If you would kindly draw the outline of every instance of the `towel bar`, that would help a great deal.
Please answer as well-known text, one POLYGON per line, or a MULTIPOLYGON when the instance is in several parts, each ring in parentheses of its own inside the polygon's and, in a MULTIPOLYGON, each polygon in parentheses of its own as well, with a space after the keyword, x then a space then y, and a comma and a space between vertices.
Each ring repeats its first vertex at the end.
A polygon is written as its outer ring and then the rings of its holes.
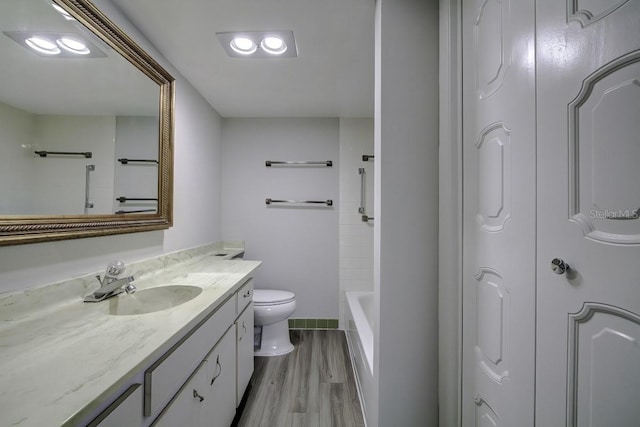
POLYGON ((330 199, 322 201, 312 200, 305 201, 303 200, 277 200, 269 198, 268 197, 265 201, 267 205, 269 205, 275 203, 282 203, 305 204, 325 204, 328 206, 332 206, 334 201, 330 199))
POLYGON ((328 167, 332 167, 334 163, 330 160, 326 161, 272 161, 268 160, 264 162, 266 167, 270 167, 273 165, 324 165, 328 167))

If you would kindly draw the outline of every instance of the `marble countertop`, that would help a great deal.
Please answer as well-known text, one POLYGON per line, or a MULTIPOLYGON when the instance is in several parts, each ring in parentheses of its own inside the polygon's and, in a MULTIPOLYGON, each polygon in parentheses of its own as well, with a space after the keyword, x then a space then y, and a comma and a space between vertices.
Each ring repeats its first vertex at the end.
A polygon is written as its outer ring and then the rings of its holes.
MULTIPOLYGON (((61 286, 46 287, 0 298, 0 426, 40 426, 75 425, 93 412, 129 380, 156 360, 178 339, 214 310, 241 286, 262 262, 228 259, 241 251, 224 251, 228 255, 221 257, 213 252, 155 269, 147 263, 147 270, 136 275, 134 283, 139 290, 156 286, 175 285, 192 285, 201 287, 203 291, 193 299, 170 309, 146 314, 117 316, 109 314, 109 300, 97 303, 83 303, 83 297, 98 288, 97 282, 86 277, 61 286)), ((111 299, 131 297, 124 293, 111 299)))

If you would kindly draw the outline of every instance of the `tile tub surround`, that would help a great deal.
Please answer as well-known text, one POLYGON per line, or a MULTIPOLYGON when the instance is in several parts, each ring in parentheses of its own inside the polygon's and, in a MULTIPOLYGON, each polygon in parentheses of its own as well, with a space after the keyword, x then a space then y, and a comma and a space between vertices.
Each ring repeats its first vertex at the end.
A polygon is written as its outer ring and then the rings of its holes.
MULTIPOLYGON (((162 285, 196 285, 204 290, 199 296, 177 307, 158 312, 131 316, 109 316, 109 302, 83 303, 82 298, 97 288, 95 277, 89 276, 9 295, 0 295, 0 425, 40 426, 47 425, 74 425, 92 413, 129 380, 156 360, 174 343, 226 300, 250 277, 261 262, 223 259, 232 257, 243 250, 228 251, 218 245, 211 245, 132 264, 126 272, 136 276, 135 284, 139 290, 162 285), (222 251, 228 255, 224 257, 215 256, 222 251)), ((126 298, 131 296, 123 294, 114 298, 126 298)))

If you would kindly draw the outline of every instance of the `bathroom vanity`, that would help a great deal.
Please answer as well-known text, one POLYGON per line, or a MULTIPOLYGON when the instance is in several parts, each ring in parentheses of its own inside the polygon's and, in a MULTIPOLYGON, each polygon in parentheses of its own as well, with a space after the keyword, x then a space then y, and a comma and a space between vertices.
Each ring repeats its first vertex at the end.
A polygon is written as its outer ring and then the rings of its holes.
POLYGON ((260 262, 230 259, 241 250, 225 250, 212 246, 191 253, 171 254, 131 266, 138 292, 131 295, 122 294, 100 303, 83 303, 82 298, 96 289, 95 278, 87 277, 11 295, 0 296, 0 385, 0 425, 40 426, 44 425, 85 426, 194 426, 205 425, 230 426, 253 371, 253 275, 260 262), (140 294, 140 301, 133 301, 140 294))

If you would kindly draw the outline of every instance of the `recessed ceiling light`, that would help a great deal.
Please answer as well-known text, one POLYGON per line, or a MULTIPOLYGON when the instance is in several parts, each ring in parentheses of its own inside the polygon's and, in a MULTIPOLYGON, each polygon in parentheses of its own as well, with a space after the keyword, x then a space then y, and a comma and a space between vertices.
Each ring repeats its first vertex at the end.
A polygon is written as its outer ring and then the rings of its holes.
POLYGON ((273 36, 267 36, 262 40, 261 45, 262 49, 271 54, 277 55, 281 55, 287 50, 287 46, 285 42, 281 38, 273 36))
POLYGON ((64 9, 62 7, 55 3, 51 3, 51 6, 58 12, 67 20, 71 21, 76 19, 64 9))
POLYGON ((57 58, 100 58, 106 56, 98 47, 89 40, 84 38, 81 34, 73 33, 47 32, 18 31, 6 31, 2 33, 20 45, 26 48, 31 52, 44 57, 57 58))
POLYGON ((254 41, 246 37, 239 36, 233 38, 230 43, 230 47, 236 52, 243 55, 249 55, 253 53, 257 50, 257 46, 254 41))
POLYGON ((86 55, 90 53, 90 51, 86 45, 86 44, 80 41, 67 37, 63 37, 57 40, 57 45, 68 51, 80 55, 86 55))
POLYGON ((232 57, 249 58, 289 58, 297 56, 297 47, 292 30, 269 30, 267 31, 250 31, 220 32, 215 34, 227 54, 232 57))
POLYGON ((58 55, 61 51, 55 42, 36 36, 33 36, 25 39, 25 43, 32 49, 40 53, 47 55, 58 55))

